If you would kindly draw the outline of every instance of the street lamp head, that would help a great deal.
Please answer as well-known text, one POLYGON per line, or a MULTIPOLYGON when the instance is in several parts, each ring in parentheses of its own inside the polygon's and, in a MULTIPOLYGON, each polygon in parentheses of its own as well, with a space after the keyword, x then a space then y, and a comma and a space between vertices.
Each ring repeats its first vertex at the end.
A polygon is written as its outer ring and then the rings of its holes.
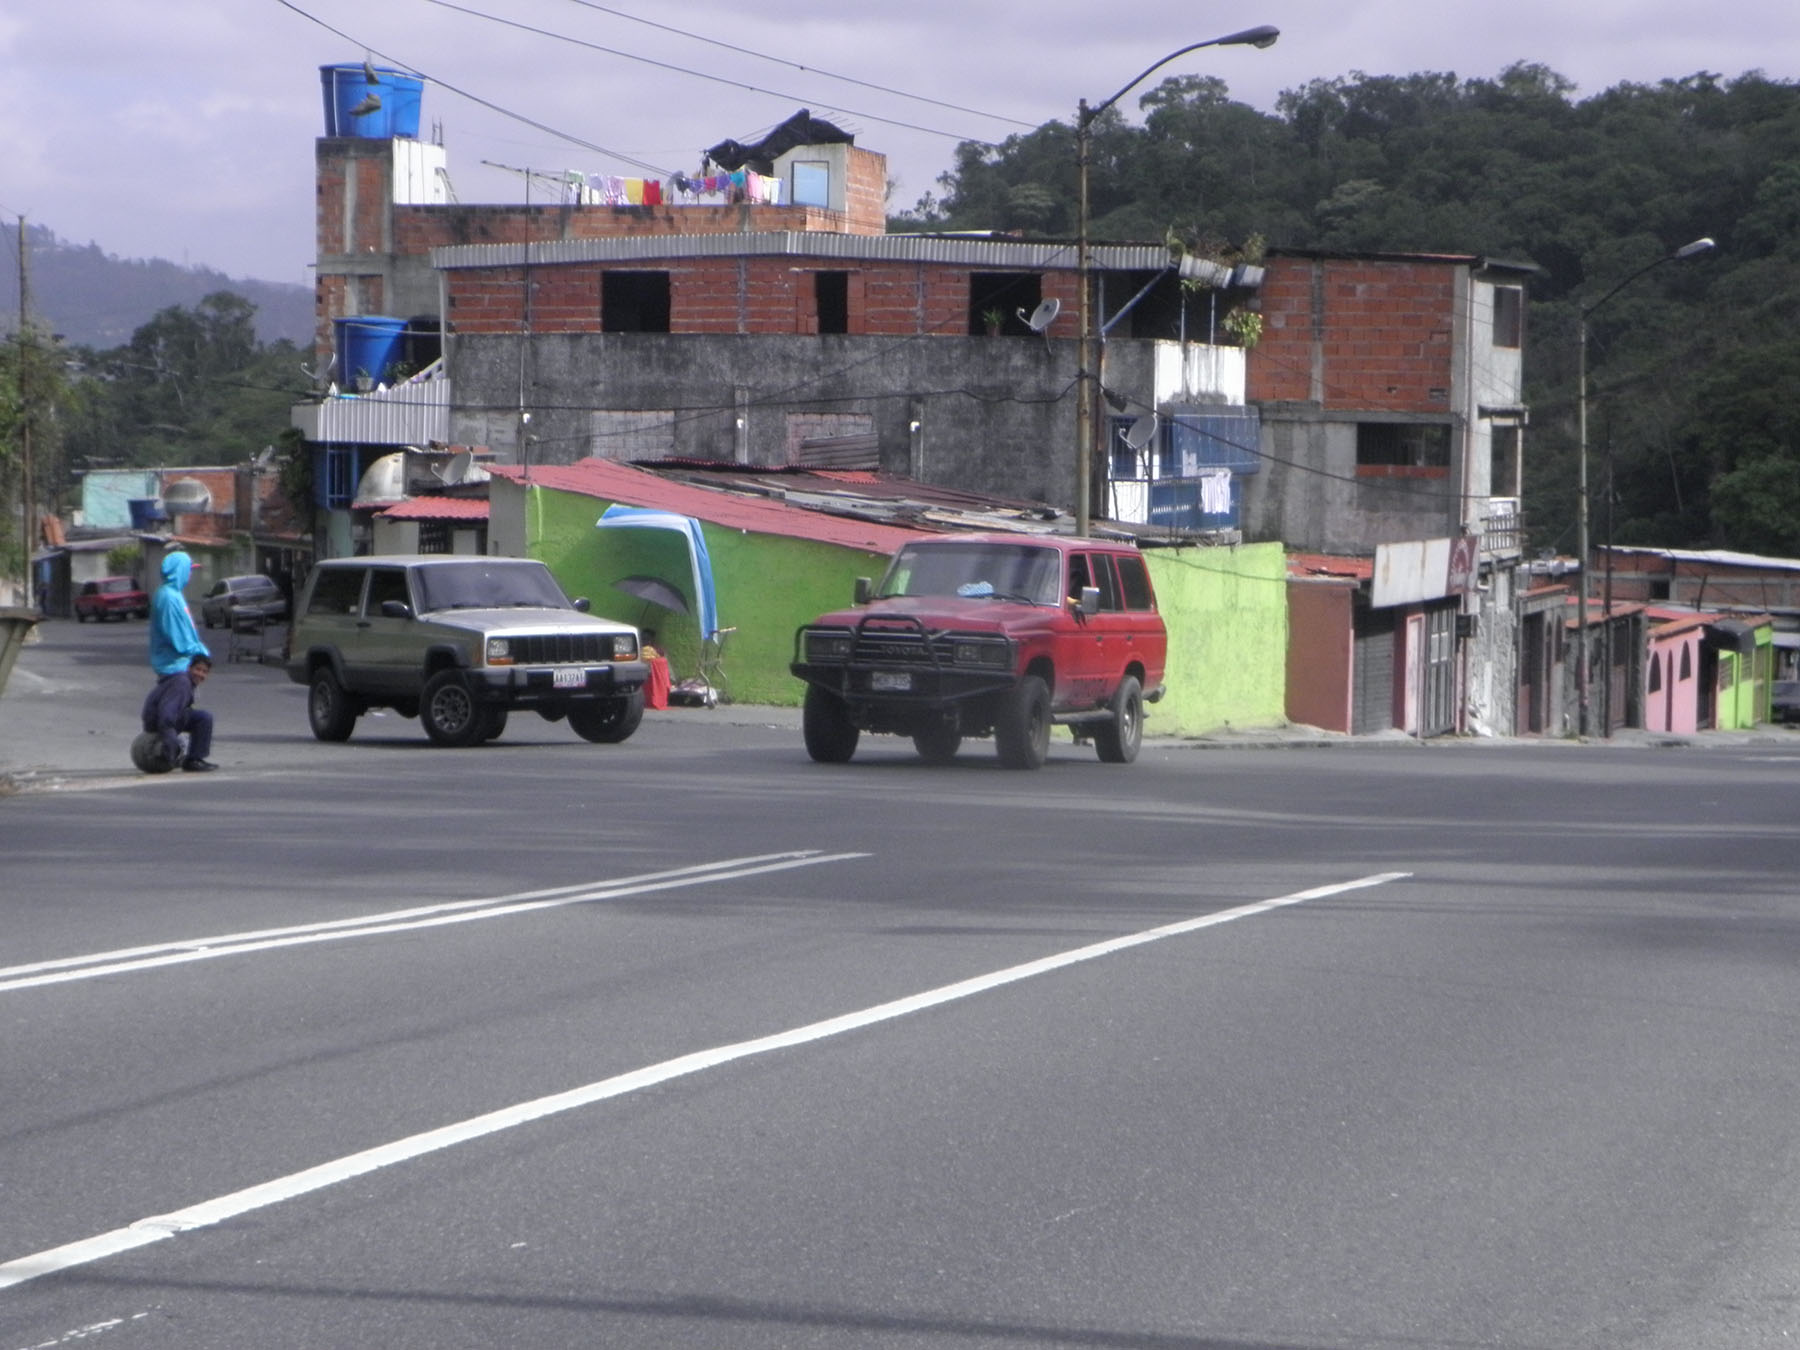
POLYGON ((1212 45, 1250 45, 1261 49, 1265 49, 1275 44, 1280 35, 1279 27, 1267 25, 1260 25, 1216 40, 1212 45))
POLYGON ((1701 237, 1678 248, 1672 255, 1674 259, 1682 260, 1711 251, 1716 247, 1715 241, 1710 237, 1701 237))

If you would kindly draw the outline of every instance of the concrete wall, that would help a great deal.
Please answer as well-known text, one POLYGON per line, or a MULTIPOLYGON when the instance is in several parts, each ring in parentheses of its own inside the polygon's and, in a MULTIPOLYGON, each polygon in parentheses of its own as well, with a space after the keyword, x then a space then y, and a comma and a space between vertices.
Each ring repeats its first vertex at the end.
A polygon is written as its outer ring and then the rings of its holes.
POLYGON ((1149 549, 1145 553, 1169 637, 1165 699, 1147 708, 1148 728, 1156 734, 1199 734, 1225 727, 1266 727, 1284 723, 1288 618, 1284 553, 1279 543, 1223 548, 1149 549))
MULTIPOLYGON (((927 340, 834 336, 704 336, 680 334, 564 334, 534 336, 525 363, 529 442, 521 448, 517 412, 521 363, 518 337, 457 336, 449 359, 458 396, 450 427, 453 443, 491 446, 503 462, 572 463, 590 456, 620 459, 673 455, 764 463, 787 462, 791 418, 825 411, 867 415, 878 438, 883 470, 976 493, 1070 506, 1074 496, 1074 343, 1032 339, 940 337, 927 340), (750 402, 750 391, 788 391, 783 399, 750 402), (631 410, 644 414, 623 425, 616 413, 631 410)), ((1112 343, 1108 377, 1127 389, 1151 381, 1152 342, 1112 343)))

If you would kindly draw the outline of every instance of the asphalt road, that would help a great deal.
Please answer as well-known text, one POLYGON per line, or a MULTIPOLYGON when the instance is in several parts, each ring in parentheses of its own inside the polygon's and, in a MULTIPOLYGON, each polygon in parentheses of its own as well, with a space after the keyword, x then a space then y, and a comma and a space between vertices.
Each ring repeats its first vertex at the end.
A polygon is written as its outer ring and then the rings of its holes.
POLYGON ((341 747, 311 741, 299 689, 268 668, 227 662, 201 694, 219 715, 218 774, 141 779, 123 766, 144 674, 141 628, 53 625, 0 700, 0 763, 20 790, 0 799, 0 1346, 1087 1346, 1206 1350, 1772 1346, 1800 1333, 1800 736, 1709 742, 1707 749, 1513 744, 1247 749, 1148 741, 1137 765, 1114 768, 1060 739, 1040 774, 1004 773, 981 744, 944 769, 879 741, 841 768, 808 763, 790 713, 730 708, 658 713, 624 746, 588 746, 562 727, 514 717, 503 741, 463 752, 430 748, 413 722, 371 718, 341 747))

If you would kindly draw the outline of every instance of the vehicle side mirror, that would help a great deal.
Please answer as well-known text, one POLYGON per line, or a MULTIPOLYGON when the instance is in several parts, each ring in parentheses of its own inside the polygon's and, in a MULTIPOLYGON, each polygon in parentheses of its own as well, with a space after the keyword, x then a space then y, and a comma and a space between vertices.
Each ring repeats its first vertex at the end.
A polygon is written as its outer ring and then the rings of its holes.
POLYGON ((1080 591, 1079 608, 1084 615, 1093 615, 1099 611, 1099 588, 1094 586, 1084 586, 1080 591))
POLYGON ((404 601, 390 599, 382 602, 380 608, 381 616, 398 619, 410 619, 414 617, 411 607, 404 601))
POLYGON ((590 611, 590 601, 586 596, 575 598, 572 602, 573 608, 579 612, 586 613, 590 611))
POLYGON ((872 595, 872 580, 868 577, 856 577, 854 585, 854 603, 859 606, 868 604, 872 595))

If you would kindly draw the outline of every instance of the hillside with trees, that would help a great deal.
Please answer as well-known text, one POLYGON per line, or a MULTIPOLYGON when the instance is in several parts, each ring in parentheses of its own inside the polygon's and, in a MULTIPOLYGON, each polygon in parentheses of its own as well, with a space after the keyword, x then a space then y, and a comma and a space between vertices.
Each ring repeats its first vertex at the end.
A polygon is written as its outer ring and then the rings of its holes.
MULTIPOLYGON (((1701 235, 1718 241, 1715 253, 1651 270, 1597 310, 1590 324, 1590 462, 1595 540, 1653 546, 1725 548, 1800 557, 1800 85, 1752 73, 1730 81, 1707 72, 1650 85, 1624 84, 1579 101, 1570 82, 1544 66, 1519 64, 1488 80, 1433 73, 1320 80, 1282 95, 1272 115, 1231 100, 1224 81, 1187 75, 1167 80, 1141 96, 1142 126, 1110 109, 1093 124, 1090 203, 1094 239, 1183 240, 1190 248, 1222 255, 1258 236, 1274 247, 1471 253, 1536 264, 1526 350, 1529 404, 1525 509, 1533 547, 1571 552, 1574 544, 1578 314, 1640 268, 1701 235)), ((1078 230, 1074 128, 1054 122, 991 147, 965 142, 933 195, 893 222, 895 229, 1003 229, 1034 237, 1072 239, 1078 230)))
MULTIPOLYGON (((212 294, 229 290, 254 306, 256 338, 263 342, 289 341, 300 346, 310 345, 315 300, 310 286, 233 278, 205 266, 185 266, 161 259, 127 259, 102 252, 97 244, 76 245, 58 238, 51 229, 26 221, 27 276, 33 319, 71 345, 104 349, 126 343, 140 326, 169 307, 193 307, 212 294)), ((18 326, 18 221, 0 221, 0 256, 7 262, 0 270, 0 332, 10 333, 18 326)))

